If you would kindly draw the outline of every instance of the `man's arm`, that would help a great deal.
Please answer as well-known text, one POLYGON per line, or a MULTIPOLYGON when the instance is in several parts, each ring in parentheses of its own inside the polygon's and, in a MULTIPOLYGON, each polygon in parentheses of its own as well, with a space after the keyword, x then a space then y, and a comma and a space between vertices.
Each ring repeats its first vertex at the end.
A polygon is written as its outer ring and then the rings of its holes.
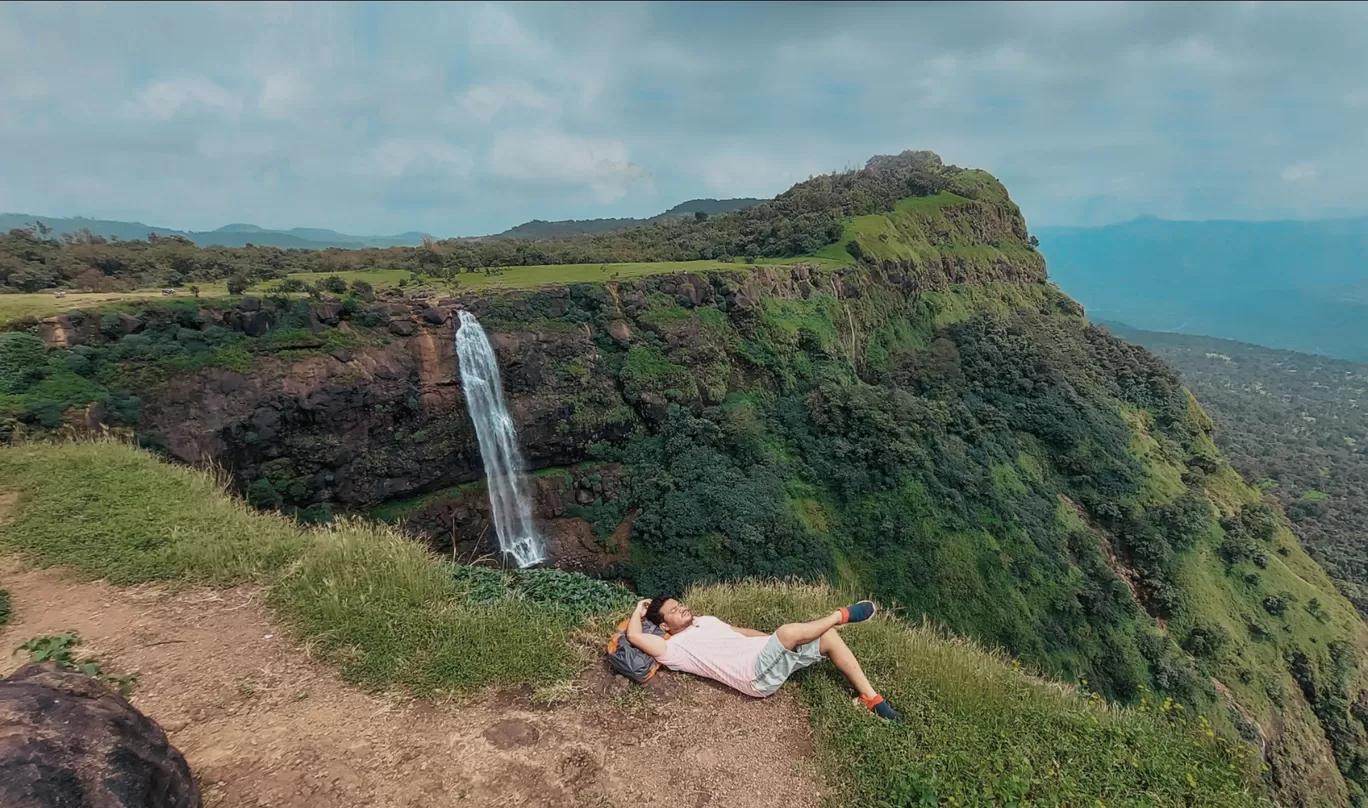
POLYGON ((667 654, 667 644, 665 638, 644 632, 642 625, 642 619, 650 602, 649 600, 641 600, 629 619, 626 635, 629 642, 645 653, 657 659, 667 654))

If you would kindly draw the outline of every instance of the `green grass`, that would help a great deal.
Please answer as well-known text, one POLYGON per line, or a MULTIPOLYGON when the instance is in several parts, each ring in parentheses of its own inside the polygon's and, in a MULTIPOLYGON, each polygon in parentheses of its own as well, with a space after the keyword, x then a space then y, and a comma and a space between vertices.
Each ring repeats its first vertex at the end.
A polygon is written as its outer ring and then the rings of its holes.
POLYGON ((11 600, 8 592, 0 588, 0 628, 2 628, 8 623, 12 616, 12 611, 11 600))
MULTIPOLYGON (((510 267, 488 275, 481 272, 460 274, 455 291, 525 289, 543 286, 631 279, 650 275, 679 272, 741 271, 750 266, 781 266, 805 262, 825 269, 849 265, 851 261, 847 255, 833 260, 824 257, 766 258, 747 265, 738 258, 735 262, 703 261, 548 265, 510 267)), ((123 304, 166 299, 158 288, 121 293, 71 293, 61 299, 49 293, 0 295, 0 325, 27 317, 44 317, 75 309, 94 311, 115 308, 123 304)), ((453 292, 451 283, 431 278, 417 278, 411 271, 398 269, 374 269, 316 273, 295 273, 288 276, 311 284, 335 274, 346 281, 365 280, 377 289, 396 287, 404 278, 418 281, 411 289, 447 293, 453 292)), ((208 299, 227 297, 226 282, 200 283, 200 297, 208 299)), ((249 293, 265 293, 279 284, 276 280, 250 287, 249 293)), ((173 300, 193 298, 187 287, 176 290, 173 300)))
POLYGON ((0 533, 0 550, 19 554, 41 565, 64 565, 84 575, 126 585, 157 581, 225 586, 252 582, 268 587, 270 603, 296 636, 339 665, 348 680, 374 687, 400 686, 419 691, 465 689, 491 684, 543 684, 565 678, 584 665, 583 651, 571 639, 583 619, 556 607, 519 598, 474 602, 449 565, 388 528, 348 521, 309 530, 282 516, 257 512, 225 494, 218 479, 201 471, 164 464, 141 450, 116 442, 76 442, 0 447, 0 488, 19 495, 18 506, 0 533))
POLYGON ((508 267, 499 272, 487 275, 481 272, 465 273, 458 276, 459 290, 520 289, 577 283, 598 283, 616 280, 624 280, 663 273, 693 273, 717 271, 741 271, 750 266, 781 266, 799 263, 814 264, 821 268, 844 266, 850 263, 848 257, 844 260, 832 260, 818 257, 776 258, 760 259, 751 264, 737 260, 731 263, 716 261, 696 261, 551 265, 508 267))
MULTIPOLYGON (((292 273, 287 277, 312 284, 335 275, 350 284, 356 281, 364 281, 371 284, 375 288, 386 288, 398 286, 400 281, 413 279, 414 275, 411 271, 399 269, 370 269, 366 270, 348 270, 332 272, 304 273, 292 273)), ((276 284, 271 282, 256 288, 268 288, 276 284)))
MULTIPOLYGON (((1124 710, 1083 696, 1072 688, 1027 676, 1008 659, 926 627, 882 617, 842 632, 877 688, 908 719, 899 725, 876 721, 852 703, 853 691, 828 664, 800 675, 802 697, 810 710, 818 752, 833 790, 830 803, 845 806, 1028 805, 1117 806, 1248 806, 1266 804, 1254 795, 1258 781, 1249 749, 1214 736, 1200 720, 1187 721, 1181 710, 1160 703, 1124 710)), ((696 586, 685 598, 697 612, 714 614, 735 624, 771 630, 783 622, 822 614, 839 604, 831 590, 821 586, 787 584, 696 586)))
MULTIPOLYGON (((245 583, 266 586, 269 602, 294 636, 340 667, 347 680, 373 687, 397 687, 420 693, 460 691, 492 684, 552 687, 577 673, 593 657, 580 638, 602 639, 629 596, 549 570, 527 581, 449 564, 386 528, 347 520, 311 530, 274 514, 256 512, 225 494, 219 480, 206 472, 166 464, 129 445, 105 440, 0 447, 0 491, 19 495, 0 532, 0 551, 124 585, 155 581, 225 586, 245 583)), ((1256 780, 1242 746, 1231 746, 1173 709, 1119 709, 1027 675, 1001 655, 886 616, 844 633, 881 691, 909 718, 899 726, 878 721, 852 704, 848 686, 826 665, 799 677, 836 804, 852 806, 929 805, 1258 805, 1248 791, 1256 780)), ((687 597, 696 608, 739 624, 770 630, 785 621, 824 613, 841 599, 827 586, 741 583, 694 588, 687 597)), ((808 517, 818 521, 820 508, 810 503, 808 517)))

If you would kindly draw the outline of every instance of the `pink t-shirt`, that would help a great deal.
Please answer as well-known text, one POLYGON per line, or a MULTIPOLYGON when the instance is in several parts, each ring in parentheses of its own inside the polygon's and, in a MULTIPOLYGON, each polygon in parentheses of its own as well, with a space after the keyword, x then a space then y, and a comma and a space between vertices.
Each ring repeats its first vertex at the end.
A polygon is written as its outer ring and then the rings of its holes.
POLYGON ((717 680, 748 695, 763 697, 754 686, 756 659, 770 640, 770 636, 748 637, 737 632, 728 624, 712 616, 698 616, 688 628, 670 637, 666 643, 666 653, 658 660, 671 670, 683 671, 717 680))

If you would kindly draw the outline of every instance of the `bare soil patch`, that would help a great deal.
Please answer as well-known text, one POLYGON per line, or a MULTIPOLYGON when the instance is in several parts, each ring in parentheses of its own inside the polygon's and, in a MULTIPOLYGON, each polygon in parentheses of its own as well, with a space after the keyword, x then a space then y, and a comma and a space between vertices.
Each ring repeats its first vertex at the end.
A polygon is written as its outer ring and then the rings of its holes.
POLYGON ((0 561, 0 585, 12 595, 14 617, 0 633, 0 674, 12 673, 25 659, 10 652, 30 637, 73 630, 110 671, 140 675, 131 702, 163 727, 201 782, 207 806, 427 806, 447 804, 486 806, 817 806, 822 799, 806 716, 788 691, 761 702, 667 671, 640 689, 596 666, 579 678, 570 703, 549 708, 535 704, 529 690, 490 692, 462 701, 422 701, 365 692, 346 684, 276 629, 257 589, 166 591, 158 587, 116 588, 100 582, 81 582, 61 570, 29 570, 12 561, 0 561))

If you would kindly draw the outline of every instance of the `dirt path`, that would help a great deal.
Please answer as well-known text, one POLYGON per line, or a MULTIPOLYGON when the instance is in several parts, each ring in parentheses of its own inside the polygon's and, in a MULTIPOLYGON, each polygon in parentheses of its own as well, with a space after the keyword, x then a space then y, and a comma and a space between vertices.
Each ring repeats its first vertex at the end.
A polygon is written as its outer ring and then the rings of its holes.
POLYGON ((365 693, 342 683, 330 668, 313 662, 275 630, 254 589, 168 593, 152 587, 121 589, 98 583, 80 583, 58 570, 29 570, 0 559, 0 585, 11 593, 15 617, 0 634, 0 674, 8 674, 25 660, 9 652, 30 637, 74 630, 111 671, 140 674, 131 701, 166 730, 202 783, 206 806, 596 806, 817 806, 821 800, 806 717, 787 691, 761 703, 677 674, 662 673, 656 686, 637 693, 596 667, 578 681, 581 697, 569 706, 538 710, 523 692, 491 693, 464 704, 409 701, 365 693))

